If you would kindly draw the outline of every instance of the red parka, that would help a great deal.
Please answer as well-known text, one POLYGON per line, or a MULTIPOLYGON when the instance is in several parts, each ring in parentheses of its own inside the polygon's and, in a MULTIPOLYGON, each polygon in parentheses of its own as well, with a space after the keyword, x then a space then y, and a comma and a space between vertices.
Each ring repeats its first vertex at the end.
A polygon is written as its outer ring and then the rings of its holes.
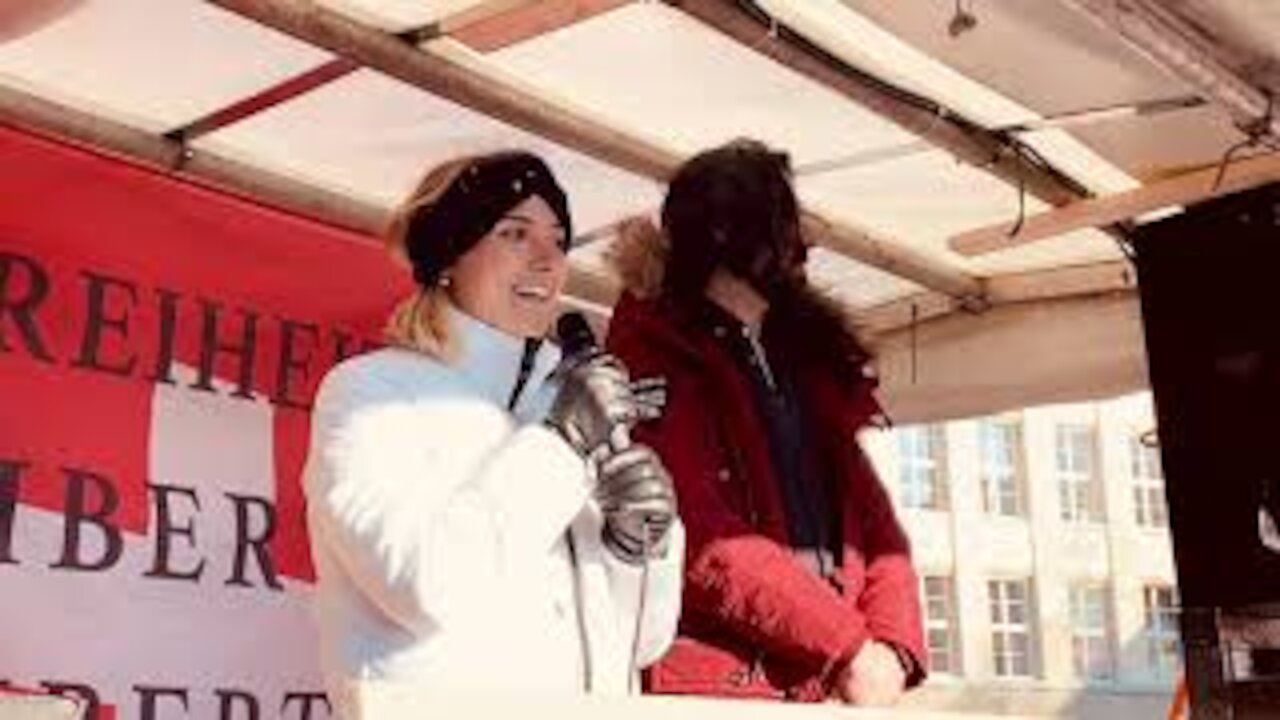
MULTIPOLYGON (((769 433, 754 401, 750 381, 711 332, 654 291, 658 279, 653 252, 629 253, 648 266, 620 268, 632 286, 615 308, 606 346, 638 377, 663 377, 668 383, 668 402, 661 419, 637 426, 633 437, 657 450, 673 476, 687 536, 685 590, 679 636, 667 656, 648 671, 649 692, 784 698, 815 701, 826 698, 836 674, 870 638, 893 644, 909 667, 908 686, 921 682, 926 664, 916 575, 912 567, 909 544, 883 488, 854 436, 880 410, 872 394, 875 383, 862 369, 862 357, 830 361, 831 353, 796 353, 799 391, 810 415, 805 421, 820 439, 821 464, 833 475, 834 501, 839 503, 843 562, 829 581, 806 567, 789 548, 783 499, 769 455, 769 433)), ((765 342, 805 343, 814 347, 840 347, 828 334, 845 331, 843 324, 827 322, 829 313, 800 313, 784 332, 765 335, 765 342)))

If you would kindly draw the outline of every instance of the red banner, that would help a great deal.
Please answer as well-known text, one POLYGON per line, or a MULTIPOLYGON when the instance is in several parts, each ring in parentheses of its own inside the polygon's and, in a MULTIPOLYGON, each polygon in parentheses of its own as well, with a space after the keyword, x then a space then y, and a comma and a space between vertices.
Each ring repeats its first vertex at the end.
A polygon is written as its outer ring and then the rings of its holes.
POLYGON ((316 384, 333 363, 372 344, 393 301, 409 291, 409 281, 373 240, 119 161, 0 126, 0 588, 0 682, 29 686, 77 685, 125 718, 325 718, 306 603, 311 575, 299 478, 307 442, 308 410, 316 384))

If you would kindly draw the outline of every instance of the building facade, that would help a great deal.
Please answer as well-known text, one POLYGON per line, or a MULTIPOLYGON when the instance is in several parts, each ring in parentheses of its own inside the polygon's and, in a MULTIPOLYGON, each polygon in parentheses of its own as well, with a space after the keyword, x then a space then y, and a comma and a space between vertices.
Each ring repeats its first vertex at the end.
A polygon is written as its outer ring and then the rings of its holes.
POLYGON ((909 697, 909 704, 938 709, 1001 711, 1080 717, 1156 717, 1170 700, 1179 664, 1176 582, 1150 393, 1140 393, 1098 402, 1030 408, 997 416, 899 428, 865 435, 862 442, 881 473, 911 537, 921 585, 933 675, 925 688, 909 697))

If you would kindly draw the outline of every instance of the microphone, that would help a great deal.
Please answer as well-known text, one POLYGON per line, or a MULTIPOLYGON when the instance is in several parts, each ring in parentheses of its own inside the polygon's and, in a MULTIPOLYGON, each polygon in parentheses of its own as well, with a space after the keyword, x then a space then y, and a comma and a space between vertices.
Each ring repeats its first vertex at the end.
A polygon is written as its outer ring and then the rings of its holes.
MULTIPOLYGON (((604 354, 591 327, 581 312, 571 311, 561 315, 556 324, 556 337, 562 351, 562 361, 566 367, 577 367, 604 354)), ((631 447, 631 442, 628 425, 624 422, 616 422, 610 430, 609 437, 609 447, 615 454, 631 447)), ((627 371, 620 361, 613 357, 613 365, 625 375, 627 371)))
POLYGON ((601 353, 597 340, 588 322, 581 312, 571 311, 561 315, 556 324, 556 337, 562 351, 564 360, 567 364, 575 365, 585 361, 601 353))

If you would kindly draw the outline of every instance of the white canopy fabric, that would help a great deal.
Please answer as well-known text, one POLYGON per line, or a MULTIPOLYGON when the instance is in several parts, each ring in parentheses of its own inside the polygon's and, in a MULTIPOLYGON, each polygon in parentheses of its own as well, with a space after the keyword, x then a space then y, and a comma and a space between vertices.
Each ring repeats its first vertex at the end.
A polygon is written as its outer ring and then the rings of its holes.
MULTIPOLYGON (((930 0, 712 0, 764 19, 755 43, 744 43, 699 19, 682 3, 606 0, 324 0, 317 5, 382 33, 434 28, 422 47, 462 59, 484 73, 683 157, 734 137, 756 137, 791 153, 800 197, 811 212, 951 271, 976 277, 990 292, 966 313, 911 273, 900 276, 829 248, 814 254, 812 276, 853 308, 878 347, 890 411, 900 420, 975 414, 1044 401, 1078 399, 1133 389, 1144 382, 1145 366, 1133 283, 1115 237, 1090 227, 1010 250, 968 257, 951 250, 948 239, 965 231, 1045 210, 1050 205, 938 144, 937 125, 959 116, 983 130, 1018 138, 1080 187, 1101 195, 1130 191, 1188 170, 1211 167, 1243 137, 1227 107, 1201 100, 1207 94, 1074 7, 1108 0, 989 0, 959 3, 977 22, 954 35, 957 3, 930 0), (783 41, 804 45, 844 72, 938 104, 937 122, 908 128, 774 57, 773 47, 783 41), (466 29, 478 23, 510 31, 512 42, 496 49, 468 47, 466 29), (543 26, 528 27, 530 9, 542 11, 543 26), (1080 267, 1097 271, 1081 283, 1080 267)), ((202 0, 61 0, 0 8, 0 88, 158 137, 334 60, 336 55, 202 0)), ((662 182, 615 165, 588 147, 545 138, 499 112, 485 113, 365 67, 193 139, 189 147, 387 212, 432 164, 461 153, 518 145, 545 155, 570 191, 576 228, 593 238, 627 215, 655 211, 662 199, 662 182)), ((1278 46, 1280 10, 1248 0, 1168 0, 1162 3, 1206 33, 1207 48, 1247 81, 1265 89, 1268 77, 1247 75, 1278 46)), ((599 238, 574 250, 573 261, 585 274, 608 282, 599 238)), ((0 120, 23 123, 23 113, 8 107, 0 120)))

